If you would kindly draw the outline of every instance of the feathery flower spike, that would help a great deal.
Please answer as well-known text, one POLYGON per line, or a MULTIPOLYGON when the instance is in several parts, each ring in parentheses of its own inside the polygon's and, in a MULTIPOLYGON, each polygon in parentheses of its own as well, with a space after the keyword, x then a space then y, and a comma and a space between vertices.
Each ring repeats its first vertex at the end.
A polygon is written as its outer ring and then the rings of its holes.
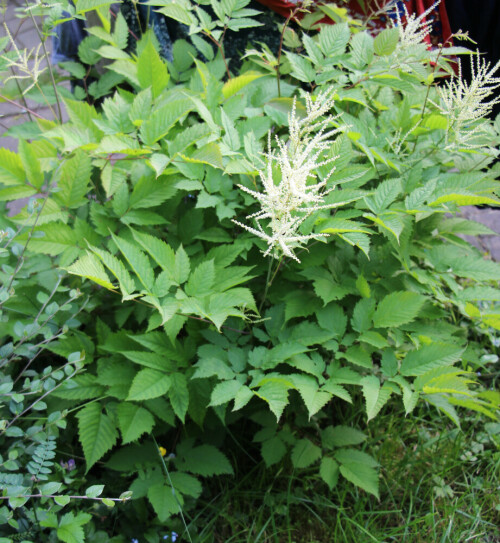
POLYGON ((436 89, 440 98, 440 105, 430 101, 448 118, 447 139, 447 148, 457 148, 472 149, 479 145, 475 141, 483 132, 481 124, 477 124, 478 121, 488 115, 495 104, 500 103, 500 95, 495 92, 500 86, 500 77, 495 77, 495 73, 500 69, 500 60, 493 67, 482 58, 479 52, 471 56, 471 69, 472 77, 470 83, 462 78, 461 62, 459 60, 458 75, 452 78, 444 85, 436 89), (471 127, 471 122, 477 125, 471 127))
POLYGON ((278 258, 283 255, 300 262, 293 250, 311 239, 320 239, 328 234, 315 234, 303 235, 299 233, 300 225, 315 211, 335 207, 324 203, 324 197, 334 189, 326 189, 327 182, 334 168, 322 180, 318 179, 316 172, 318 168, 332 163, 337 157, 324 159, 320 158, 330 149, 333 142, 332 137, 342 131, 342 128, 329 129, 330 123, 337 118, 327 114, 333 106, 332 89, 319 93, 314 102, 310 94, 305 94, 306 116, 301 119, 297 114, 295 98, 289 118, 289 135, 288 142, 276 137, 277 149, 271 150, 271 134, 268 135, 267 168, 259 172, 264 191, 258 192, 239 184, 239 187, 259 201, 261 209, 245 218, 255 220, 256 228, 234 221, 238 225, 267 242, 268 247, 263 256, 271 255, 278 258), (277 164, 280 170, 281 176, 279 183, 275 183, 273 176, 273 164, 277 164), (266 231, 261 224, 262 220, 267 220, 266 231))

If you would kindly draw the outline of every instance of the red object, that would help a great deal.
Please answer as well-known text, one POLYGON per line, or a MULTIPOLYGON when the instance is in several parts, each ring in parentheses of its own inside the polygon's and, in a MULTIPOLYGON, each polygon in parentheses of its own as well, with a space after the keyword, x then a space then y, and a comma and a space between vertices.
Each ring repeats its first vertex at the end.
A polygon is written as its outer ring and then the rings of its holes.
MULTIPOLYGON (((440 4, 433 9, 425 18, 432 26, 431 36, 425 37, 429 45, 441 43, 450 45, 451 33, 450 25, 445 5, 445 0, 441 0, 440 4)), ((287 19, 300 4, 285 0, 258 0, 260 3, 278 13, 287 19)), ((420 16, 433 6, 436 0, 402 0, 397 4, 402 8, 403 5, 411 16, 413 14, 420 16)), ((377 9, 373 0, 365 0, 366 11, 364 10, 357 0, 351 0, 346 4, 342 4, 341 7, 345 7, 358 17, 367 16, 367 12, 370 13, 370 8, 377 9)), ((375 24, 375 28, 383 28, 388 25, 386 18, 380 18, 375 24)), ((326 17, 319 22, 333 25, 333 21, 326 17)), ((296 16, 299 20, 304 15, 300 13, 296 16)), ((378 5, 382 3, 379 0, 378 5)))

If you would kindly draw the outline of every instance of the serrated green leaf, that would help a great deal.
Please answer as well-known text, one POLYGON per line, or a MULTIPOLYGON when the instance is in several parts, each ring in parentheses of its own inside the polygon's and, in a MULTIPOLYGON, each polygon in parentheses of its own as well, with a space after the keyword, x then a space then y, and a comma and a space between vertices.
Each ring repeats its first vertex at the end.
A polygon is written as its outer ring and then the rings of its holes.
POLYGON ((118 405, 117 410, 118 425, 122 436, 122 443, 125 444, 138 439, 142 434, 151 432, 155 422, 153 415, 146 409, 130 403, 125 402, 118 405))
POLYGON ((373 468, 364 464, 353 462, 349 463, 343 464, 340 467, 340 472, 344 478, 362 489, 378 498, 379 497, 378 482, 378 476, 377 471, 373 468))
POLYGON ((66 207, 72 208, 80 206, 85 201, 83 197, 87 194, 91 173, 91 161, 89 155, 78 149, 74 156, 64 162, 61 168, 61 175, 58 184, 58 189, 54 196, 57 202, 66 207))
POLYGON ((264 383, 258 390, 254 391, 256 395, 267 402, 271 410, 279 421, 285 407, 288 403, 288 391, 290 387, 290 384, 288 380, 284 379, 275 378, 264 383))
POLYGON ((0 182, 4 185, 8 186, 13 185, 20 185, 25 183, 26 177, 22 161, 19 155, 5 148, 0 148, 0 182))
POLYGON ((368 422, 375 417, 388 400, 392 392, 392 390, 385 382, 383 387, 380 386, 380 383, 378 378, 374 376, 366 376, 361 380, 363 395, 365 399, 367 418, 368 422))
POLYGON ((395 50, 399 40, 399 32, 398 28, 386 28, 375 37, 374 44, 374 50, 377 55, 382 56, 387 56, 392 54, 395 50))
POLYGON ((180 461, 177 461, 177 466, 179 470, 186 471, 203 476, 210 476, 228 474, 233 474, 233 470, 226 456, 215 447, 211 445, 202 445, 188 450, 188 455, 180 461))
POLYGON ((327 427, 322 433, 322 438, 323 446, 332 449, 338 447, 344 447, 352 445, 356 445, 364 442, 367 438, 366 434, 352 427, 339 425, 334 427, 332 426, 327 427))
POLYGON ((321 448, 315 445, 309 439, 299 439, 293 447, 291 454, 291 458, 294 468, 306 468, 318 460, 321 456, 321 448))
POLYGON ((102 412, 102 406, 98 403, 90 403, 81 409, 77 415, 78 421, 79 437, 83 450, 87 465, 87 472, 107 451, 113 447, 116 442, 118 435, 117 431, 110 418, 102 412))
POLYGON ((310 418, 315 414, 332 398, 332 394, 323 390, 319 390, 317 379, 311 376, 298 374, 294 376, 293 380, 295 385, 307 408, 309 417, 310 418))
POLYGON ((96 247, 89 246, 90 250, 96 255, 97 255, 107 268, 119 282, 120 289, 125 299, 128 298, 136 289, 135 283, 130 275, 121 261, 109 253, 96 247))
POLYGON ((41 226, 36 229, 37 236, 32 236, 28 246, 30 251, 38 253, 48 254, 52 256, 57 256, 69 248, 74 248, 78 241, 73 228, 61 222, 57 222, 53 221, 41 226))
POLYGON ((76 262, 65 269, 71 274, 80 276, 91 280, 107 289, 114 289, 113 285, 109 280, 109 278, 103 266, 96 256, 91 253, 88 253, 83 256, 76 262))
POLYGON ((213 290, 215 279, 215 268, 213 259, 211 259, 200 263, 190 275, 187 283, 185 287, 185 292, 190 296, 201 298, 213 292, 213 290))
POLYGON ((152 290, 154 283, 154 274, 149 260, 147 256, 133 244, 111 233, 113 240, 137 276, 140 281, 148 292, 152 290))
POLYGON ((287 449, 284 443, 277 435, 271 438, 262 442, 261 451, 262 457, 267 467, 279 463, 286 453, 287 449))
POLYGON ((431 343, 420 348, 414 351, 410 351, 403 360, 401 366, 401 374, 407 376, 417 376, 422 375, 433 369, 452 365, 459 360, 465 349, 457 345, 442 343, 431 343))
POLYGON ((129 401, 136 401, 152 399, 164 395, 170 389, 172 382, 171 377, 159 371, 150 368, 139 371, 132 382, 127 399, 129 401))
POLYGON ((152 145, 161 139, 164 138, 177 121, 178 121, 193 109, 193 101, 184 98, 172 101, 152 112, 150 118, 143 123, 140 130, 140 136, 146 145, 152 145))
POLYGON ((174 373, 170 376, 172 385, 169 390, 169 399, 172 407, 175 413, 183 423, 189 406, 189 391, 187 385, 187 380, 185 375, 180 373, 174 373))
POLYGON ((157 516, 160 522, 166 522, 169 517, 179 512, 179 506, 172 489, 173 488, 163 483, 159 483, 148 488, 147 496, 152 505, 157 516))
POLYGON ((64 514, 59 522, 59 525, 57 529, 57 537, 65 543, 84 543, 85 540, 84 533, 82 526, 88 523, 92 517, 87 513, 79 513, 75 516, 72 512, 64 514))
MULTIPOLYGON (((235 380, 230 380, 218 383, 214 388, 211 395, 210 405, 215 406, 227 403, 235 398, 238 392, 243 386, 239 381, 235 380)), ((253 393, 249 392, 253 395, 253 393)))
POLYGON ((37 189, 41 189, 44 182, 44 177, 39 160, 34 149, 34 144, 27 143, 24 139, 19 139, 19 156, 21 160, 27 180, 31 185, 37 189))
POLYGON ((158 97, 166 86, 170 78, 166 65, 162 60, 151 41, 149 41, 143 49, 137 60, 137 75, 141 88, 146 88, 151 87, 153 96, 154 98, 158 97))
POLYGON ((337 462, 333 459, 326 456, 322 458, 320 466, 320 475, 322 479, 327 485, 331 490, 335 487, 338 481, 339 471, 339 466, 337 462))
POLYGON ((222 91, 224 98, 227 99, 237 93, 245 87, 255 80, 264 76, 265 74, 260 73, 256 72, 247 72, 239 76, 234 77, 228 80, 224 85, 222 91))
POLYGON ((202 491, 202 486, 199 480, 189 474, 177 471, 178 472, 171 472, 170 477, 173 485, 177 492, 179 492, 184 495, 187 495, 196 499, 201 495, 202 491))
POLYGON ((401 291, 388 294, 378 305, 373 318, 374 327, 396 327, 414 320, 417 316, 419 312, 426 300, 425 296, 409 291, 401 291))
POLYGON ((178 249, 175 255, 173 279, 179 285, 183 283, 187 280, 190 273, 190 265, 189 258, 182 245, 178 249))

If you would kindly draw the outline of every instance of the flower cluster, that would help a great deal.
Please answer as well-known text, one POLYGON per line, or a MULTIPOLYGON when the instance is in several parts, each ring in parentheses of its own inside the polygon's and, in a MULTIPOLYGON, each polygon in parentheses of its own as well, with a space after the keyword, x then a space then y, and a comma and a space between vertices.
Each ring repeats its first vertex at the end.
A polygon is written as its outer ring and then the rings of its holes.
POLYGON ((399 32, 399 39, 398 48, 404 51, 408 51, 423 43, 431 31, 431 27, 427 22, 426 18, 442 0, 438 0, 425 11, 417 16, 415 13, 409 14, 407 8, 403 4, 404 15, 402 19, 399 1, 394 5, 396 22, 393 22, 393 26, 397 28, 399 32))
POLYGON ((283 255, 300 262, 292 250, 311 239, 317 239, 328 234, 300 234, 299 229, 306 219, 315 211, 334 207, 324 203, 324 198, 332 189, 326 189, 326 184, 334 168, 319 181, 316 170, 333 162, 337 157, 325 158, 327 151, 331 148, 333 136, 341 131, 341 128, 327 129, 336 118, 330 115, 323 117, 333 107, 332 90, 318 94, 314 102, 310 94, 305 94, 306 114, 302 119, 298 116, 295 99, 289 118, 289 135, 288 142, 276 137, 277 149, 271 149, 271 136, 268 137, 267 166, 265 170, 259 172, 263 187, 263 192, 254 191, 242 185, 238 186, 259 201, 261 210, 245 218, 256 220, 256 229, 236 221, 234 222, 267 242, 268 247, 263 256, 271 254, 276 257, 283 255), (260 223, 268 219, 267 232, 260 223), (278 166, 279 173, 277 183, 275 179, 276 169, 274 165, 278 166))
POLYGON ((492 67, 477 53, 471 55, 471 79, 470 83, 462 78, 461 64, 459 61, 458 76, 452 78, 444 85, 437 88, 441 104, 435 104, 448 119, 447 140, 447 148, 453 148, 457 147, 468 148, 478 147, 474 140, 483 132, 481 125, 471 126, 475 122, 488 115, 495 104, 500 103, 500 97, 496 91, 500 86, 500 77, 493 77, 500 67, 500 60, 492 67))

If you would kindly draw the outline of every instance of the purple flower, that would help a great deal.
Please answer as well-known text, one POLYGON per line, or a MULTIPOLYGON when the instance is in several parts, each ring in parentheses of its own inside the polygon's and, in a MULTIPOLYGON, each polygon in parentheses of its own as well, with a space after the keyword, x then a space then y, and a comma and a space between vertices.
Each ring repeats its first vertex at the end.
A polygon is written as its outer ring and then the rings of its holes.
POLYGON ((67 470, 67 471, 71 471, 75 469, 76 467, 76 463, 74 459, 69 459, 68 462, 65 462, 61 460, 60 463, 61 467, 67 470))

